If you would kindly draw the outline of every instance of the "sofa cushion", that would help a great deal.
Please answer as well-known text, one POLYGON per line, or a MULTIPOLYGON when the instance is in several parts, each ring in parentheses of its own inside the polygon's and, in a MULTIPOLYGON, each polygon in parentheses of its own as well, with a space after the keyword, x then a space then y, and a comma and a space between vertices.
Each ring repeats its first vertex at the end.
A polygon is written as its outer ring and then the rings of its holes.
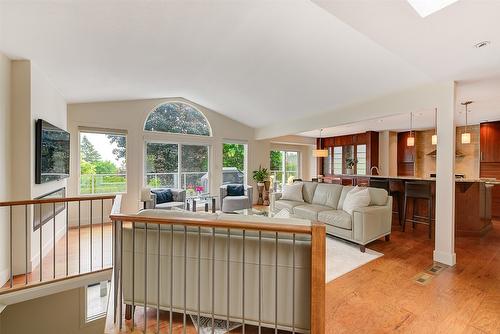
POLYGON ((244 196, 244 186, 241 184, 228 184, 227 187, 227 196, 244 196))
POLYGON ((303 182, 303 186, 302 191, 304 201, 308 203, 312 203, 313 198, 318 184, 317 182, 303 182))
POLYGON ((296 217, 304 219, 314 220, 318 220, 318 213, 322 211, 331 210, 331 208, 326 206, 320 205, 311 204, 307 204, 305 205, 300 205, 293 208, 293 212, 296 217))
POLYGON ((275 208, 279 210, 285 209, 289 211, 289 212, 293 212, 293 208, 300 205, 303 205, 303 202, 292 201, 288 200, 279 200, 275 202, 275 208))
POLYGON ((348 192, 354 188, 353 186, 343 186, 342 190, 337 207, 337 210, 342 210, 343 208, 343 204, 346 196, 348 192))
POLYGON ((169 189, 156 189, 150 191, 156 195, 156 204, 161 204, 171 202, 173 201, 173 195, 171 190, 169 189))
POLYGON ((340 228, 352 230, 352 216, 342 210, 330 210, 328 211, 323 211, 318 214, 318 219, 320 222, 340 228))
POLYGON ((280 197, 284 200, 287 200, 300 202, 304 202, 304 201, 302 193, 303 183, 301 182, 296 182, 298 183, 283 185, 282 197, 280 197))
POLYGON ((347 194, 343 204, 343 210, 352 215, 355 209, 362 208, 366 207, 370 205, 370 196, 369 189, 365 187, 360 187, 356 186, 347 194))
POLYGON ((321 205, 327 206, 331 208, 336 208, 342 191, 343 186, 335 184, 318 184, 316 188, 312 202, 312 204, 321 205))
POLYGON ((184 203, 182 202, 175 202, 171 201, 173 202, 169 202, 158 204, 156 204, 155 208, 160 209, 170 209, 173 207, 177 207, 181 208, 184 207, 184 203))
POLYGON ((375 188, 369 187, 370 199, 371 199, 370 204, 370 206, 374 205, 379 206, 385 206, 387 203, 388 196, 388 192, 384 189, 379 188, 375 188))

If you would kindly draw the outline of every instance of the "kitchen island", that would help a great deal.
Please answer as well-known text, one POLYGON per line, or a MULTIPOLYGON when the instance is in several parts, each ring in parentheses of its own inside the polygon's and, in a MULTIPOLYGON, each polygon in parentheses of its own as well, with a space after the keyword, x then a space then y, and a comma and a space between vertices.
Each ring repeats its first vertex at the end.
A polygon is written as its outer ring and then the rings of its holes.
MULTIPOLYGON (((491 229, 492 197, 492 189, 495 185, 499 186, 500 182, 492 179, 479 179, 457 178, 455 189, 455 227, 457 236, 475 236, 479 237, 485 234, 491 229)), ((354 175, 332 175, 324 178, 324 183, 334 183, 346 185, 350 185, 369 186, 371 178, 381 179, 385 179, 389 181, 389 187, 394 196, 394 208, 396 213, 393 222, 398 221, 399 216, 398 207, 403 211, 405 188, 405 182, 411 181, 430 182, 433 199, 435 199, 435 178, 424 178, 405 176, 354 175)), ((407 201, 406 214, 407 220, 412 217, 419 221, 425 221, 429 215, 429 208, 425 200, 417 199, 407 201)), ((434 227, 435 207, 435 203, 431 213, 434 227)))

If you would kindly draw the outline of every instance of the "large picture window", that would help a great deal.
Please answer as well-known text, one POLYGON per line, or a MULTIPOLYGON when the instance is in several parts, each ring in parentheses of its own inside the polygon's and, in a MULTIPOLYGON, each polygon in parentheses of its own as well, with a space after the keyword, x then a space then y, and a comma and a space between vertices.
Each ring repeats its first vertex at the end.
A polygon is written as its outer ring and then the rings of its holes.
POLYGON ((162 187, 171 188, 181 188, 187 190, 187 196, 192 196, 199 192, 205 193, 209 192, 209 147, 205 145, 192 145, 172 143, 146 143, 145 172, 145 176, 147 185, 153 188, 158 188, 162 187))
POLYGON ((273 183, 274 190, 281 191, 284 184, 289 184, 293 182, 293 179, 299 178, 299 152, 293 151, 271 151, 270 156, 270 163, 271 175, 273 183))
POLYGON ((102 194, 123 193, 127 191, 126 168, 126 135, 117 133, 90 131, 81 131, 80 134, 80 194, 102 194))
POLYGON ((222 184, 245 184, 247 177, 247 144, 225 143, 223 145, 223 149, 222 184))

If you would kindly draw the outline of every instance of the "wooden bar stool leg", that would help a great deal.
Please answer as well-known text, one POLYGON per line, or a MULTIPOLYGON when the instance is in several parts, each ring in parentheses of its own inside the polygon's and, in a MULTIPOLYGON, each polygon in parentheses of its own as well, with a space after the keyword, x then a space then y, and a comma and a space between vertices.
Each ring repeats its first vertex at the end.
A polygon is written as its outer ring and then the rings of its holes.
POLYGON ((414 197, 412 200, 412 228, 415 229, 416 227, 415 214, 416 200, 414 197))
POLYGON ((407 198, 406 194, 405 193, 404 200, 404 202, 402 212, 402 224, 401 229, 403 232, 405 231, 406 217, 407 198))
POLYGON ((429 223, 429 232, 428 230, 429 235, 429 239, 432 239, 432 213, 433 207, 432 198, 430 198, 429 201, 429 217, 428 215, 429 223))

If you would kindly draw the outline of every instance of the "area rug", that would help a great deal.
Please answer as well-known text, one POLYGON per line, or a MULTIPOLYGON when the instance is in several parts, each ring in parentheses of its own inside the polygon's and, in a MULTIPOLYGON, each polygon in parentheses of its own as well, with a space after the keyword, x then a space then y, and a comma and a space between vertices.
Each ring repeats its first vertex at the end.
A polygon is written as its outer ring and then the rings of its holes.
POLYGON ((361 252, 358 245, 347 242, 333 237, 327 236, 326 241, 326 281, 327 283, 345 274, 370 262, 384 255, 383 254, 367 248, 365 253, 361 252))
POLYGON ((230 321, 228 326, 227 321, 223 320, 214 319, 214 329, 212 333, 212 318, 208 317, 200 316, 200 328, 198 329, 198 315, 190 315, 193 324, 197 332, 203 334, 210 334, 208 333, 220 334, 227 333, 241 326, 241 323, 233 322, 230 321))

